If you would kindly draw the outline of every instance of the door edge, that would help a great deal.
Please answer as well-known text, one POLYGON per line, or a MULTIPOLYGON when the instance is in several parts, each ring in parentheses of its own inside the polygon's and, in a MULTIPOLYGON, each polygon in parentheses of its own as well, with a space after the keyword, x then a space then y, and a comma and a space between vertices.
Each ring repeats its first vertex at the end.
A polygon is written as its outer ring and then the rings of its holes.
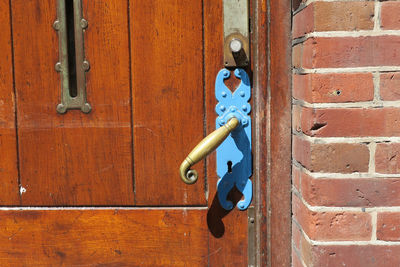
POLYGON ((254 167, 255 195, 254 202, 256 218, 255 223, 255 234, 254 238, 249 237, 249 242, 253 240, 253 244, 249 244, 249 248, 254 247, 253 253, 249 253, 249 265, 260 266, 291 266, 291 112, 291 0, 274 1, 270 0, 252 0, 252 52, 252 58, 254 74, 253 86, 254 124, 254 167))

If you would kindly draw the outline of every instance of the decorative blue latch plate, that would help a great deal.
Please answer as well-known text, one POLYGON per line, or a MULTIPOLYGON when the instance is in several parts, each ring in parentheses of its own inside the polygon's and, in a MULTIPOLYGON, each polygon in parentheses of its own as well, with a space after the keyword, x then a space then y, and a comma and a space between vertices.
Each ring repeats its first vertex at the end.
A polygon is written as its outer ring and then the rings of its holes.
POLYGON ((243 69, 237 68, 234 72, 235 76, 241 80, 240 84, 233 93, 225 84, 224 80, 229 78, 231 74, 229 70, 225 69, 220 70, 216 78, 215 91, 215 95, 218 102, 216 109, 218 116, 216 120, 216 127, 217 129, 226 123, 230 118, 235 117, 240 121, 240 125, 229 135, 217 149, 217 174, 220 178, 217 185, 218 196, 221 206, 225 209, 230 211, 233 207, 233 203, 227 199, 228 193, 232 190, 234 186, 243 194, 244 199, 238 202, 237 206, 239 210, 246 210, 252 201, 252 181, 249 179, 252 173, 251 136, 251 119, 249 115, 251 108, 249 102, 251 95, 251 89, 249 77, 243 69))

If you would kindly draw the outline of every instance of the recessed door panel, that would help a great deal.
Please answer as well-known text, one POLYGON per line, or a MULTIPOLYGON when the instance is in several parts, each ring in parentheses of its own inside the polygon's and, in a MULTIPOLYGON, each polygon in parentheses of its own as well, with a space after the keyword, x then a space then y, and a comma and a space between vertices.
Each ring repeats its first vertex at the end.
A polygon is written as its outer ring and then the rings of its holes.
POLYGON ((19 205, 18 171, 17 166, 16 138, 15 119, 15 97, 13 87, 12 51, 10 16, 9 2, 1 0, 0 5, 1 14, 0 19, 0 56, 1 60, 0 69, 0 149, 1 153, 0 160, 0 205, 19 205))
POLYGON ((57 32, 51 27, 57 16, 57 1, 48 0, 38 1, 12 1, 12 17, 14 42, 15 80, 18 123, 19 152, 21 185, 25 191, 22 195, 22 205, 45 206, 98 205, 134 205, 134 200, 132 179, 130 93, 127 2, 121 1, 85 1, 84 11, 90 24, 85 33, 85 56, 92 66, 87 74, 87 95, 93 110, 87 115, 78 110, 70 110, 65 114, 56 113, 56 107, 60 100, 61 85, 59 76, 54 67, 59 59, 59 42, 57 32))
MULTIPOLYGON (((130 9, 131 21, 133 104, 136 196, 138 205, 172 205, 205 204, 204 183, 199 183, 191 187, 183 186, 179 178, 179 166, 187 151, 192 147, 204 136, 204 104, 203 55, 202 12, 202 0, 150 1, 134 0, 130 9)), ((202 176, 204 175, 204 166, 198 166, 202 176)))

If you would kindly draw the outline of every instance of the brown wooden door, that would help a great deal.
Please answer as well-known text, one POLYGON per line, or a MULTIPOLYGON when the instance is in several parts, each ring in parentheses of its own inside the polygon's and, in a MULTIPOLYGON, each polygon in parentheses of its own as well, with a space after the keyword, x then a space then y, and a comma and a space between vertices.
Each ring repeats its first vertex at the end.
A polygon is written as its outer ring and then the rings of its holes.
MULTIPOLYGON (((194 186, 187 186, 180 180, 178 170, 181 162, 187 154, 203 137, 214 129, 215 112, 214 85, 216 74, 222 66, 222 0, 83 0, 83 15, 90 24, 84 33, 85 57, 90 63, 90 70, 86 73, 87 98, 93 109, 88 115, 73 109, 62 115, 55 111, 60 99, 60 75, 53 68, 59 57, 58 34, 51 26, 57 17, 56 0, 0 0, 0 149, 1 153, 0 168, 0 266, 247 266, 247 213, 236 210, 227 213, 219 206, 216 194, 215 154, 196 166, 200 179, 194 186)), ((236 201, 241 197, 233 194, 236 201)))

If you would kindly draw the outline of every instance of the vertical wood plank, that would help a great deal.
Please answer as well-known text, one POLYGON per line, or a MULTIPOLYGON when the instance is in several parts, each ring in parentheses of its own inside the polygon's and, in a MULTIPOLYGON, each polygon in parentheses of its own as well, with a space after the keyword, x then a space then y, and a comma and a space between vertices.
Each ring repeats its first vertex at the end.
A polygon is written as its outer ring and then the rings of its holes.
POLYGON ((270 65, 269 81, 270 95, 269 111, 270 109, 269 127, 270 143, 267 144, 270 150, 270 155, 268 163, 269 169, 269 192, 271 192, 268 198, 269 224, 270 259, 269 260, 270 266, 288 266, 291 262, 291 168, 292 159, 291 148, 291 87, 291 79, 292 75, 291 68, 291 0, 285 0, 283 1, 270 1, 269 47, 270 65))
MULTIPOLYGON (((269 183, 267 179, 268 171, 268 155, 269 143, 268 124, 270 121, 268 118, 269 113, 268 96, 268 40, 268 19, 267 4, 268 0, 252 0, 252 12, 254 20, 254 32, 252 40, 252 60, 253 65, 256 69, 254 73, 253 107, 252 112, 257 115, 254 118, 254 143, 257 145, 253 147, 253 163, 256 168, 254 168, 253 180, 255 185, 254 188, 254 201, 256 215, 255 226, 257 234, 254 239, 257 252, 255 256, 256 266, 269 266, 268 261, 270 257, 268 249, 270 239, 268 233, 269 229, 268 220, 267 198, 269 193, 274 194, 276 190, 268 190, 269 183)), ((277 266, 285 266, 285 264, 279 265, 277 266)))
POLYGON ((12 59, 12 43, 10 23, 10 16, 9 1, 0 1, 0 10, 1 14, 0 19, 0 57, 1 61, 0 68, 0 149, 1 153, 0 160, 0 205, 19 205, 18 182, 17 155, 15 119, 15 99, 13 86, 12 59))
POLYGON ((194 147, 203 137, 203 99, 202 18, 202 0, 148 1, 132 0, 130 9, 131 23, 133 101, 134 136, 134 150, 136 201, 138 205, 205 205, 203 162, 194 166, 199 173, 199 182, 193 186, 188 186, 182 182, 179 176, 179 167, 181 162, 194 147))
MULTIPOLYGON (((239 211, 236 207, 231 211, 227 212, 220 206, 216 190, 216 186, 218 178, 216 174, 216 162, 215 153, 212 153, 207 159, 207 172, 209 191, 209 197, 208 201, 209 209, 207 217, 207 221, 209 229, 209 266, 247 266, 247 212, 239 211)), ((218 71, 224 67, 223 62, 223 17, 222 0, 204 0, 205 69, 206 99, 207 134, 215 130, 215 118, 216 120, 215 106, 217 103, 215 97, 215 79, 218 71)), ((238 81, 232 77, 226 82, 229 88, 235 88, 238 81)), ((241 194, 234 190, 230 195, 232 200, 236 201, 240 200, 241 194)))
POLYGON ((84 114, 77 110, 70 110, 64 115, 57 114, 56 107, 60 100, 60 82, 59 75, 53 68, 58 59, 58 37, 52 26, 56 16, 56 0, 14 0, 12 4, 14 32, 15 60, 15 82, 17 91, 18 107, 19 146, 21 163, 21 185, 27 189, 22 196, 22 205, 133 205, 133 193, 131 167, 131 134, 129 72, 129 56, 127 12, 127 2, 118 0, 108 1, 85 1, 84 6, 84 15, 90 23, 85 35, 86 57, 92 66, 87 76, 88 100, 94 110, 89 114, 84 114))

